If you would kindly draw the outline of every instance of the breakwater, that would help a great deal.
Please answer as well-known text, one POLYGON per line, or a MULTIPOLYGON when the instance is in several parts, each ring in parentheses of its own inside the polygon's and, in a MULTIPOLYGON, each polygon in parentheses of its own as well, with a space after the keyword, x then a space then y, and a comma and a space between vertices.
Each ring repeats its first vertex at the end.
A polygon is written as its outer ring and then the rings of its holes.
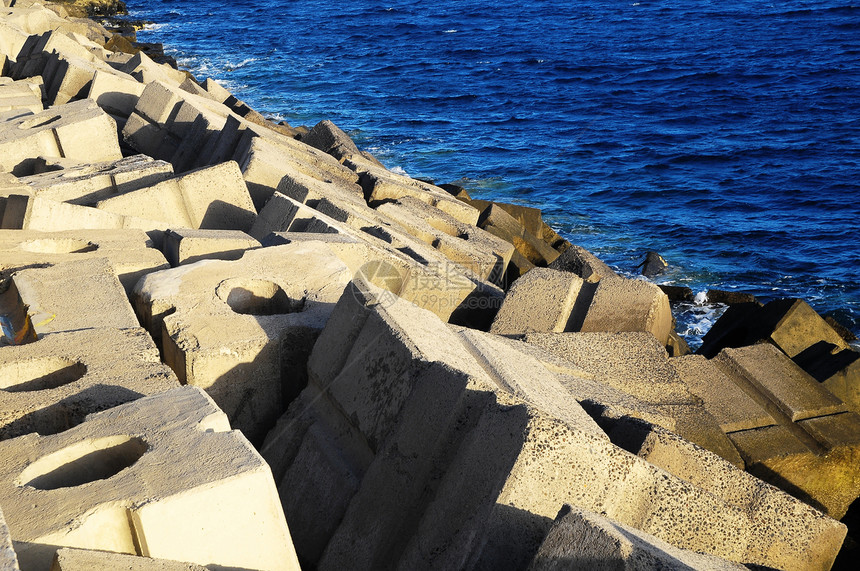
POLYGON ((824 570, 833 565, 848 530, 840 523, 859 494, 858 358, 844 336, 802 300, 725 299, 732 304, 694 355, 674 330, 670 299, 691 295, 620 275, 587 249, 563 239, 531 207, 478 200, 458 185, 438 186, 388 169, 329 120, 307 127, 271 122, 223 86, 154 61, 135 45, 91 21, 70 19, 61 6, 38 4, 6 7, 2 21, 2 122, 0 126, 2 290, 0 473, 3 556, 27 569, 155 564, 263 569, 328 568, 545 568, 559 562, 629 563, 641 557, 698 568, 741 569, 743 565, 824 570))

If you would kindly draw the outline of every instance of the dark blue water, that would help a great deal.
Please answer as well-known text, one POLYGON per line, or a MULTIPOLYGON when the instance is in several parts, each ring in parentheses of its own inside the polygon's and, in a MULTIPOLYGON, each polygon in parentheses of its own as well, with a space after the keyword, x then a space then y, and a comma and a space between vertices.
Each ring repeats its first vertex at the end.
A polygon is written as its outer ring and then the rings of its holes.
MULTIPOLYGON (((200 78, 212 76, 261 112, 296 125, 331 119, 390 167, 441 182, 460 182, 473 196, 541 207, 548 221, 572 242, 583 245, 620 270, 632 273, 646 250, 660 251, 672 266, 660 282, 688 285, 698 292, 712 287, 752 292, 765 300, 787 296, 804 297, 821 313, 832 314, 858 332, 860 322, 860 7, 836 1, 766 3, 757 0, 633 2, 603 0, 504 2, 466 0, 319 1, 130 0, 132 14, 160 23, 138 37, 144 41, 164 41, 167 50, 200 78)), ((681 330, 693 336, 709 326, 717 308, 708 306, 683 313, 681 330)))

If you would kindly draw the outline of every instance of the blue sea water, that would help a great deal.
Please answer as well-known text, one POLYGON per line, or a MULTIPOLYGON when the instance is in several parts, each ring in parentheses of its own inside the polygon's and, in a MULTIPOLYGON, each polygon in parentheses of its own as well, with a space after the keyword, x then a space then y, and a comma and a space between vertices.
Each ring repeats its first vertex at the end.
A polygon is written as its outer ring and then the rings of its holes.
MULTIPOLYGON (((536 206, 562 235, 590 250, 621 271, 634 274, 646 250, 658 250, 671 265, 660 283, 745 291, 766 299, 802 296, 821 313, 830 314, 860 333, 860 6, 838 1, 764 2, 760 1, 637 2, 610 0, 492 2, 473 0, 318 1, 129 0, 130 13, 158 24, 138 34, 140 41, 162 41, 167 51, 199 78, 213 77, 262 113, 297 126, 330 118, 389 167, 440 182, 458 182, 475 197, 536 206)), ((721 310, 708 304, 683 308, 679 315, 680 331, 695 343, 721 310)))

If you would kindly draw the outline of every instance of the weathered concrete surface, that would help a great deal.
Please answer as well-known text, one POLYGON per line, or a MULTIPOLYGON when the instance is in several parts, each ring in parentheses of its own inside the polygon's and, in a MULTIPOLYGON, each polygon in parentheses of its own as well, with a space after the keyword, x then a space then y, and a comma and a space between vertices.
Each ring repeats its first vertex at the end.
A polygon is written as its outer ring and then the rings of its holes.
MULTIPOLYGON (((369 247, 372 253, 360 263, 370 263, 363 273, 381 278, 384 282, 371 277, 371 282, 434 313, 445 320, 474 327, 486 328, 500 306, 504 294, 500 288, 479 278, 467 268, 451 261, 431 246, 409 235, 403 228, 366 206, 350 205, 342 201, 339 208, 322 198, 314 209, 278 192, 274 194, 258 216, 250 234, 260 237, 278 231, 333 233, 351 237, 369 247), (338 216, 336 220, 322 211, 338 216)), ((344 259, 355 273, 361 268, 344 259)))
POLYGON ((633 397, 663 415, 665 419, 649 415, 644 418, 678 434, 722 457, 733 464, 743 467, 743 463, 736 449, 720 429, 716 419, 707 411, 702 400, 689 389, 669 362, 668 354, 658 341, 648 333, 627 332, 623 333, 533 333, 523 336, 524 340, 572 363, 599 381, 633 397))
POLYGON ((321 242, 309 242, 252 250, 236 261, 207 260, 148 275, 139 282, 133 294, 133 302, 142 322, 162 348, 165 361, 176 373, 181 382, 205 389, 231 419, 231 423, 253 441, 260 441, 306 382, 306 362, 314 341, 352 274, 344 263, 321 242))
POLYGON ((164 221, 179 227, 248 231, 253 223, 256 213, 241 172, 235 162, 230 161, 221 164, 192 171, 176 178, 161 182, 151 187, 131 191, 97 202, 97 208, 125 216, 164 221))
MULTIPOLYGON (((562 504, 567 503, 605 515, 677 546, 734 560, 778 567, 828 568, 846 532, 842 525, 700 449, 691 456, 709 459, 717 471, 696 486, 613 444, 576 403, 568 402, 552 415, 507 392, 506 385, 523 394, 552 396, 558 386, 533 384, 552 374, 548 368, 523 377, 519 354, 511 351, 503 361, 487 349, 502 350, 484 333, 470 339, 471 350, 430 314, 402 300, 383 297, 381 291, 366 284, 347 288, 316 345, 309 363, 309 385, 268 437, 262 452, 273 468, 300 554, 319 568, 374 568, 382 565, 406 568, 521 568, 529 563, 562 504)), ((680 446, 652 445, 646 453, 674 450, 679 459, 680 446)))
POLYGON ((774 347, 767 343, 749 347, 724 350, 712 361, 736 384, 772 416, 776 422, 772 425, 732 432, 728 435, 740 452, 750 472, 782 488, 836 518, 841 518, 860 493, 860 416, 853 412, 847 412, 847 407, 774 347))
POLYGON ((28 305, 37 332, 41 335, 55 332, 97 328, 130 329, 139 327, 138 323, 124 290, 108 260, 103 258, 92 258, 78 261, 60 263, 50 267, 26 269, 18 272, 12 277, 12 281, 24 303, 28 305))
POLYGON ((656 286, 640 280, 607 277, 596 282, 585 281, 573 273, 541 268, 530 271, 516 282, 509 291, 493 325, 493 332, 501 334, 519 334, 531 332, 650 332, 663 346, 667 344, 672 327, 672 315, 667 296, 656 286))
POLYGON ((119 552, 230 568, 299 569, 268 466, 239 432, 231 431, 226 417, 202 390, 192 387, 181 387, 89 416, 85 423, 59 434, 41 437, 34 433, 0 443, 0 496, 23 568, 48 569, 57 548, 63 546, 119 552))
POLYGON ((148 231, 166 229, 171 225, 166 222, 121 215, 93 208, 22 194, 11 194, 4 200, 3 217, 0 227, 4 229, 17 229, 56 232, 68 230, 99 229, 140 229, 148 231))
POLYGON ((763 341, 771 343, 793 359, 799 366, 847 404, 856 412, 860 412, 860 352, 850 346, 835 329, 811 308, 805 301, 798 299, 782 299, 772 301, 764 306, 757 304, 746 304, 730 307, 703 339, 703 344, 698 352, 710 358, 721 349, 727 347, 739 347, 763 341))
POLYGON ((8 171, 18 176, 31 174, 32 164, 37 156, 64 157, 96 162, 122 159, 116 134, 115 122, 91 100, 83 100, 48 109, 36 114, 0 123, 0 170, 8 171))
POLYGON ((30 188, 33 195, 57 201, 93 207, 98 201, 106 199, 112 196, 151 186, 173 177, 173 168, 169 163, 152 159, 144 155, 136 155, 115 161, 101 162, 89 162, 19 178, 21 182, 26 183, 30 188))
POLYGON ((569 320, 583 285, 583 280, 572 274, 543 268, 535 268, 517 280, 508 292, 506 298, 494 320, 490 331, 497 334, 518 334, 532 332, 562 332, 567 329, 569 320))
POLYGON ((147 234, 140 230, 95 230, 55 232, 22 231, 18 230, 0 230, 0 271, 26 267, 35 264, 54 264, 96 258, 106 258, 128 294, 142 275, 169 267, 165 257, 159 250, 155 249, 147 234))
POLYGON ((559 571, 575 569, 647 571, 678 570, 742 570, 747 569, 744 565, 687 550, 679 549, 655 537, 592 512, 566 505, 561 510, 537 554, 529 566, 529 571, 559 571))
POLYGON ((206 259, 235 260, 240 258, 247 250, 261 247, 260 242, 242 231, 236 230, 179 229, 167 231, 164 236, 162 246, 165 256, 172 266, 183 265, 206 259))
POLYGON ((11 536, 2 511, 0 509, 0 569, 7 571, 19 571, 17 556, 14 550, 11 536))
POLYGON ((182 562, 101 551, 70 548, 66 547, 58 550, 49 571, 202 571, 206 571, 211 568, 197 564, 182 562))
POLYGON ((179 383, 172 371, 160 361, 158 350, 146 332, 142 328, 128 329, 98 328, 48 334, 36 342, 24 345, 0 347, 0 439, 8 439, 32 432, 54 434, 81 423, 86 415, 176 387, 179 383))

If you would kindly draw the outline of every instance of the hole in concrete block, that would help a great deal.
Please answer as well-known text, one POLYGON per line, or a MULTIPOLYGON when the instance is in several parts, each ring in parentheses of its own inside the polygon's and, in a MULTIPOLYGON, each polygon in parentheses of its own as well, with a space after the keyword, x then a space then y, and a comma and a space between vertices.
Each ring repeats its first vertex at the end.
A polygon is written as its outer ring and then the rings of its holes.
POLYGON ((216 293, 221 300, 227 303, 234 312, 246 315, 262 316, 294 313, 302 311, 304 304, 304 299, 291 299, 278 284, 268 280, 235 278, 227 280, 219 284, 216 293))
POLYGON ((92 243, 87 241, 78 239, 47 238, 28 241, 21 244, 20 248, 25 251, 37 253, 64 254, 62 253, 83 253, 92 252, 98 249, 98 245, 92 243))
POLYGON ((49 118, 43 118, 41 117, 30 119, 21 123, 17 128, 24 130, 36 128, 44 126, 55 122, 61 119, 61 115, 57 115, 49 118))
POLYGON ((52 389, 75 382, 86 374, 87 368, 85 364, 58 357, 54 357, 14 362, 0 366, 0 390, 7 392, 19 392, 38 391, 52 389))
POLYGON ((97 438, 76 443, 39 459, 26 468, 21 474, 18 485, 44 490, 51 490, 78 486, 95 481, 106 479, 135 464, 150 447, 140 438, 121 435, 108 437, 97 438))

